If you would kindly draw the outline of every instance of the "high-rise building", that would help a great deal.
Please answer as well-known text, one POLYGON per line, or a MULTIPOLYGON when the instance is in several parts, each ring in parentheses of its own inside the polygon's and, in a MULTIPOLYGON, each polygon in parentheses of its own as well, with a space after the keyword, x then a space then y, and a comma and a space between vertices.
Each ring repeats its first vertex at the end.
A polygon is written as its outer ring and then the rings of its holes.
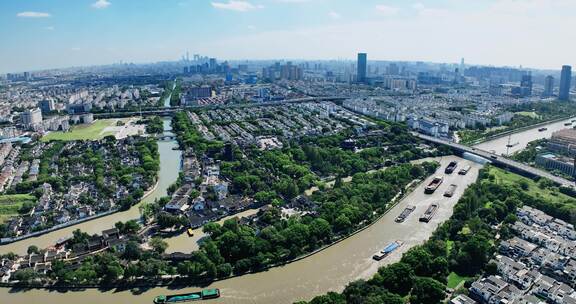
POLYGON ((366 82, 367 68, 367 54, 365 53, 358 53, 357 66, 357 81, 361 83, 365 83, 366 82))
POLYGON ((555 80, 553 76, 550 75, 546 77, 544 83, 544 88, 543 97, 549 97, 553 96, 554 88, 554 80, 555 80))
POLYGON ((48 99, 41 100, 39 103, 39 108, 41 109, 42 113, 49 113, 55 110, 55 103, 53 99, 52 98, 48 98, 48 99))
POLYGON ((566 65, 562 67, 560 83, 559 96, 559 100, 566 101, 570 100, 570 95, 571 73, 571 66, 566 65))
POLYGON ((533 87, 532 76, 529 74, 522 76, 521 85, 521 96, 524 97, 531 96, 533 87))
POLYGON ((38 108, 34 108, 36 109, 29 109, 25 111, 21 114, 21 118, 23 126, 27 128, 33 127, 35 125, 42 123, 42 114, 40 109, 38 108))

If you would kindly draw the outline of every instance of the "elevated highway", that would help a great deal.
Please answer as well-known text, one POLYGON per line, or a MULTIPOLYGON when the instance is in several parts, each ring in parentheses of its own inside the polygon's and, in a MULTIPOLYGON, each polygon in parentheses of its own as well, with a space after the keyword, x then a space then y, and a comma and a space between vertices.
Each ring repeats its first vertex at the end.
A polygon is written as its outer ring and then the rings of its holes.
POLYGON ((493 153, 476 148, 471 147, 441 139, 417 133, 412 134, 426 141, 438 144, 450 146, 453 149, 460 152, 465 152, 484 158, 497 166, 502 167, 529 177, 539 177, 551 180, 559 185, 572 188, 576 188, 575 183, 566 179, 551 174, 551 173, 535 168, 493 153))

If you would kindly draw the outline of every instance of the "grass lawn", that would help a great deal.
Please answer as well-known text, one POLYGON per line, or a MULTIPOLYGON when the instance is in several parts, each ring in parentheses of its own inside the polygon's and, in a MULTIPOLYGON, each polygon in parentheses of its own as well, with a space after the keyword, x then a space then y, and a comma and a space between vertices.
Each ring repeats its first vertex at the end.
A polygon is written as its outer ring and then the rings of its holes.
POLYGON ((15 195, 0 195, 0 223, 2 223, 14 216, 18 215, 18 211, 22 206, 26 202, 30 202, 32 203, 36 202, 36 197, 26 194, 19 194, 15 195))
POLYGON ((113 132, 103 132, 104 128, 111 126, 115 126, 118 119, 103 119, 101 120, 95 120, 92 124, 88 125, 80 125, 72 127, 69 132, 51 132, 47 135, 43 136, 41 140, 45 142, 53 140, 71 141, 74 140, 96 140, 101 139, 108 135, 113 135, 113 132))
POLYGON ((541 189, 535 181, 531 179, 493 167, 490 167, 490 174, 495 176, 497 182, 507 185, 519 185, 523 181, 527 182, 528 187, 527 191, 529 195, 537 197, 540 196, 550 201, 559 200, 563 201, 573 199, 569 196, 564 194, 557 191, 552 191, 548 189, 541 189))
POLYGON ((453 272, 451 272, 448 277, 447 280, 447 287, 452 289, 457 287, 460 283, 469 279, 471 278, 469 277, 463 277, 453 272))

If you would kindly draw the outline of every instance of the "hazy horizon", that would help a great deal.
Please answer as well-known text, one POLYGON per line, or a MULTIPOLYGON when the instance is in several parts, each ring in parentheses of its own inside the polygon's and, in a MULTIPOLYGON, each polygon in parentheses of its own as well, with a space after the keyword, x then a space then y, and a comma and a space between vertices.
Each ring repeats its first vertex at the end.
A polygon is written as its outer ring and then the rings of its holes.
POLYGON ((222 59, 239 60, 262 60, 283 59, 319 60, 342 59, 354 60, 357 52, 367 52, 370 60, 403 61, 420 61, 442 63, 458 63, 463 56, 469 64, 557 70, 564 64, 572 65, 576 63, 576 41, 573 31, 576 21, 570 14, 576 10, 576 1, 564 0, 491 0, 487 1, 455 0, 402 1, 398 0, 368 0, 361 2, 342 0, 161 0, 27 0, 0 3, 0 35, 3 39, 3 46, 0 50, 0 73, 110 64, 121 62, 149 63, 178 60, 187 51, 222 59))

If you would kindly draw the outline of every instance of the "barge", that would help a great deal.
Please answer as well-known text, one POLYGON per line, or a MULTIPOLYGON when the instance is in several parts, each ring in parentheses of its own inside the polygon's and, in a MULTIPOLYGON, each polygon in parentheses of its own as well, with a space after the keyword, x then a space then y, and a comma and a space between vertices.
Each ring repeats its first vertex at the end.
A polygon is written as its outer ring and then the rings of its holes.
POLYGON ((428 223, 430 221, 437 211, 439 207, 438 204, 434 203, 435 204, 431 204, 425 212, 419 219, 420 222, 424 222, 428 223))
POLYGON ((404 222, 407 217, 414 211, 416 207, 412 205, 408 205, 395 220, 395 222, 399 223, 404 222))
POLYGON ((220 293, 219 289, 206 289, 201 291, 192 293, 173 295, 161 295, 156 297, 153 302, 156 304, 160 304, 179 303, 195 301, 204 300, 215 299, 220 297, 220 293))
POLYGON ((452 197, 454 194, 457 187, 457 185, 453 184, 451 184, 445 192, 444 195, 446 197, 452 197))
POLYGON ((431 194, 435 192, 442 183, 443 181, 443 177, 441 176, 436 176, 425 188, 425 193, 427 194, 431 194))
POLYGON ((445 172, 446 174, 450 174, 454 172, 457 166, 457 161, 451 161, 445 169, 445 172))
POLYGON ((383 250, 376 253, 373 257, 374 260, 379 261, 381 260, 400 247, 403 243, 400 241, 396 241, 387 245, 383 250))

